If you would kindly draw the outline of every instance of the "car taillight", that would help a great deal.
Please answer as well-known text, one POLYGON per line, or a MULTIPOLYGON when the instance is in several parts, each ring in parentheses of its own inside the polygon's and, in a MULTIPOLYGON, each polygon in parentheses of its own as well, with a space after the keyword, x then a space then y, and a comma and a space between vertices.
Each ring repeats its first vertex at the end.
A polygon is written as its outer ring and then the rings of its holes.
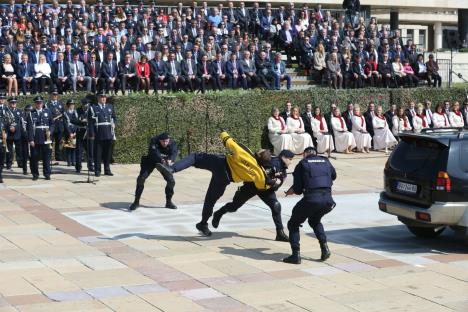
POLYGON ((441 171, 439 171, 437 176, 436 185, 436 190, 441 191, 451 192, 451 181, 449 176, 447 172, 441 171))

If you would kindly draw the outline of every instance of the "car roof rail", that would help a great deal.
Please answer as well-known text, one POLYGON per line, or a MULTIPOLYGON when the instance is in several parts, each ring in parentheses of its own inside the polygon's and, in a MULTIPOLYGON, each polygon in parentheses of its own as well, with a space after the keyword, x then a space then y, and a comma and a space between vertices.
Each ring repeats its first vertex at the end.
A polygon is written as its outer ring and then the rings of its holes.
POLYGON ((426 128, 421 130, 421 133, 431 134, 432 133, 443 133, 454 132, 463 133, 466 129, 458 127, 446 127, 444 128, 426 128))

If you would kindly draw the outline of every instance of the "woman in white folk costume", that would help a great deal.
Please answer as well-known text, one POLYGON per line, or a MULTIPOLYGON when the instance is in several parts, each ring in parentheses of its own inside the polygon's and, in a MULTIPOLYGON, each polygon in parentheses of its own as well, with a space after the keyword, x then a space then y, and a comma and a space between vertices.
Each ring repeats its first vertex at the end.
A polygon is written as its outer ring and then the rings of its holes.
POLYGON ((383 112, 382 106, 378 106, 376 110, 376 114, 372 121, 374 132, 373 141, 374 139, 374 149, 379 150, 384 149, 386 154, 388 153, 388 149, 392 147, 397 144, 397 141, 390 130, 387 122, 383 112))
POLYGON ((272 116, 268 119, 267 128, 268 126, 269 137, 270 141, 274 148, 274 154, 277 155, 283 150, 288 149, 289 151, 292 147, 292 137, 289 133, 288 135, 288 131, 285 120, 280 116, 278 108, 272 108, 272 116))
POLYGON ((433 127, 436 128, 446 128, 450 127, 450 123, 447 114, 445 114, 444 106, 445 105, 441 103, 437 105, 435 113, 433 115, 433 127))
POLYGON ((452 110, 449 114, 449 119, 451 127, 462 128, 464 127, 464 121, 462 113, 460 110, 460 105, 458 101, 455 101, 452 106, 452 110))
POLYGON ((333 114, 331 121, 332 127, 334 132, 335 146, 335 150, 338 152, 348 154, 353 154, 352 150, 356 147, 355 139, 352 133, 348 131, 344 118, 341 115, 341 111, 337 107, 333 114))
POLYGON ((413 130, 415 133, 419 133, 424 129, 430 128, 429 127, 429 123, 427 117, 424 113, 424 109, 422 105, 423 104, 419 104, 416 111, 416 115, 413 118, 413 130))
POLYGON ((364 117, 361 113, 360 106, 355 104, 354 109, 354 113, 352 119, 352 132, 355 138, 356 144, 356 148, 358 152, 362 152, 369 153, 372 145, 372 139, 370 135, 366 129, 366 122, 364 117))
POLYGON ((292 137, 292 147, 290 150, 297 154, 302 154, 304 150, 308 147, 313 146, 313 142, 311 136, 305 132, 304 123, 302 119, 299 114, 299 110, 298 106, 293 108, 291 116, 287 120, 286 124, 289 132, 292 137))
POLYGON ((395 137, 396 137, 401 133, 405 132, 412 131, 412 128, 408 118, 403 107, 399 107, 397 113, 393 118, 392 120, 393 126, 392 132, 395 137))
POLYGON ((320 107, 315 107, 314 112, 313 118, 311 119, 311 123, 313 134, 317 141, 317 151, 319 154, 326 153, 330 152, 334 150, 334 144, 333 139, 328 129, 326 121, 322 114, 320 107))

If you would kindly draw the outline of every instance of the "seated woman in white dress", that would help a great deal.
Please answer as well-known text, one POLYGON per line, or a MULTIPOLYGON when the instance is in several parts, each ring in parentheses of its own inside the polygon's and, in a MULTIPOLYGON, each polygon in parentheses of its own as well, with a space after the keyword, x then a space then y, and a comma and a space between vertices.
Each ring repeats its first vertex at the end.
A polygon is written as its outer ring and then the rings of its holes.
POLYGON ((321 112, 321 107, 315 107, 313 117, 311 120, 311 123, 313 134, 317 141, 317 153, 321 154, 330 152, 334 150, 334 144, 333 139, 328 129, 326 121, 321 112))
POLYGON ((292 147, 290 150, 296 154, 302 154, 304 150, 308 147, 313 146, 313 142, 311 136, 305 132, 304 123, 302 119, 299 114, 299 108, 295 107, 293 110, 290 118, 287 118, 287 122, 286 122, 288 130, 292 137, 292 147))
POLYGON ((348 154, 353 154, 352 150, 356 147, 355 139, 352 133, 348 131, 345 120, 341 115, 341 112, 339 108, 336 108, 332 117, 331 122, 334 134, 335 142, 335 148, 337 152, 348 154))
POLYGON ((437 105, 435 113, 433 115, 433 127, 436 128, 446 128, 450 127, 450 123, 447 114, 445 114, 444 108, 444 104, 441 103, 437 105))
POLYGON ((464 121, 462 113, 460 110, 460 105, 458 101, 455 101, 452 106, 452 110, 449 114, 449 119, 451 127, 462 128, 464 127, 464 121))
POLYGON ((405 132, 412 131, 412 128, 408 118, 403 107, 399 107, 397 113, 392 119, 393 127, 392 132, 395 137, 398 137, 399 134, 405 132))
POLYGON ((358 152, 362 152, 369 153, 372 145, 372 139, 370 135, 366 129, 366 124, 365 117, 361 113, 360 106, 355 104, 354 109, 354 114, 352 118, 352 132, 355 138, 356 142, 356 148, 358 152))
POLYGON ((278 156, 280 152, 285 149, 292 149, 292 135, 288 134, 288 130, 284 119, 280 116, 278 108, 272 108, 272 116, 268 120, 267 124, 269 135, 269 139, 274 148, 274 154, 278 156))
POLYGON ((419 104, 416 111, 416 115, 413 118, 413 130, 415 133, 419 133, 424 129, 425 129, 429 128, 429 124, 426 116, 424 113, 424 107, 420 104, 419 104))
POLYGON ((376 110, 376 114, 372 121, 373 124, 374 134, 373 138, 374 142, 374 149, 379 150, 384 149, 386 154, 388 153, 388 149, 392 147, 397 144, 397 141, 390 130, 387 122, 383 112, 382 106, 378 106, 376 110))

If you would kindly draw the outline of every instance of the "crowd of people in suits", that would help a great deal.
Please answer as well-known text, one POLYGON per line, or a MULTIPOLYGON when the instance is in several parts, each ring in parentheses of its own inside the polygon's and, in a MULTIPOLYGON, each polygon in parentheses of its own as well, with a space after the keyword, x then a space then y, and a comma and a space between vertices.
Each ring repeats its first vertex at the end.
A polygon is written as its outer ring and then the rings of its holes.
POLYGON ((305 4, 299 8, 292 3, 272 8, 271 2, 261 7, 257 1, 247 8, 243 1, 209 6, 207 2, 186 4, 180 2, 171 7, 160 7, 155 5, 133 4, 127 1, 122 5, 113 2, 106 6, 102 0, 92 3, 82 0, 76 4, 69 0, 65 3, 54 0, 49 4, 43 1, 19 3, 10 0, 0 6, 0 80, 8 95, 42 92, 56 88, 61 93, 83 89, 89 92, 104 89, 109 92, 160 91, 204 91, 211 88, 215 90, 226 88, 252 88, 279 89, 283 84, 288 90, 291 86, 291 78, 286 69, 294 60, 307 74, 325 78, 333 87, 391 86, 416 85, 421 78, 440 86, 437 62, 432 57, 425 63, 417 54, 411 40, 404 47, 398 31, 391 32, 385 24, 379 32, 376 19, 372 17, 368 24, 362 19, 334 16, 318 4, 314 9, 305 4))
POLYGON ((297 154, 301 154, 305 147, 313 145, 319 154, 328 154, 334 151, 348 154, 356 152, 368 153, 372 150, 387 152, 397 144, 400 134, 407 132, 419 133, 425 129, 434 128, 468 128, 468 100, 464 102, 462 108, 458 101, 453 102, 445 101, 437 105, 433 111, 431 101, 427 100, 422 104, 417 104, 412 100, 406 107, 393 105, 385 112, 381 105, 376 106, 374 102, 369 103, 365 112, 361 112, 361 107, 351 102, 347 103, 346 110, 342 113, 336 103, 331 103, 329 112, 323 113, 320 107, 312 107, 312 104, 307 104, 303 113, 299 115, 299 107, 294 107, 288 100, 282 113, 276 107, 272 109, 272 113, 267 122, 268 135, 275 154, 284 149, 288 149, 297 154))

